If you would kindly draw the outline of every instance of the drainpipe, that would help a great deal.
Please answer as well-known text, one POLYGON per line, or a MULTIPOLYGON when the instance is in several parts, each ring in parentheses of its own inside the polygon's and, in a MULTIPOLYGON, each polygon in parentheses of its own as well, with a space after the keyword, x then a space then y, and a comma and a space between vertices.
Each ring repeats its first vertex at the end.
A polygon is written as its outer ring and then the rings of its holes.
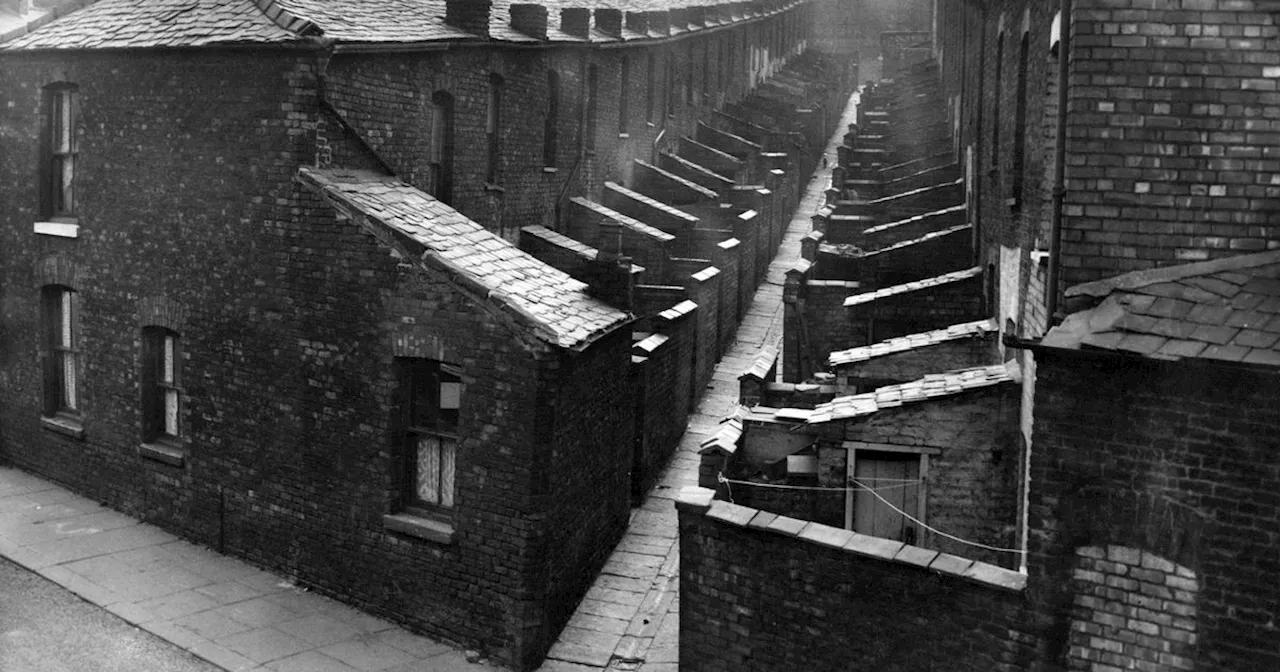
POLYGON ((1068 89, 1068 71, 1071 0, 1060 0, 1060 29, 1058 61, 1058 115, 1056 121, 1054 174, 1052 196, 1051 225, 1047 279, 1047 317, 1050 326, 1054 325, 1059 302, 1061 230, 1065 192, 1065 154, 1068 89))

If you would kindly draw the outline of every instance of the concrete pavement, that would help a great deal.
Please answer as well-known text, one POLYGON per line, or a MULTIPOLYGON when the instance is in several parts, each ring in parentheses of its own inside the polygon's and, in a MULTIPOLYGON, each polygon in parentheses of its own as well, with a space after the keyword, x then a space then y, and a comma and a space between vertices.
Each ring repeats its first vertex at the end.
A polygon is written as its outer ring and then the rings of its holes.
POLYGON ((64 587, 121 618, 226 670, 265 672, 488 672, 499 668, 469 663, 462 652, 327 598, 299 589, 283 578, 183 540, 16 469, 0 467, 0 554, 64 587))
POLYGON ((858 94, 853 95, 825 151, 826 167, 820 167, 809 183, 777 253, 731 345, 716 367, 711 383, 690 420, 674 457, 642 506, 633 512, 629 529, 553 647, 539 672, 591 672, 603 669, 648 672, 676 672, 678 661, 678 523, 673 500, 684 486, 697 485, 700 443, 719 428, 720 422, 738 406, 738 376, 749 367, 763 346, 781 344, 783 324, 783 288, 786 272, 800 256, 800 240, 811 230, 811 216, 821 206, 836 159, 836 151, 849 124, 855 122, 858 94))

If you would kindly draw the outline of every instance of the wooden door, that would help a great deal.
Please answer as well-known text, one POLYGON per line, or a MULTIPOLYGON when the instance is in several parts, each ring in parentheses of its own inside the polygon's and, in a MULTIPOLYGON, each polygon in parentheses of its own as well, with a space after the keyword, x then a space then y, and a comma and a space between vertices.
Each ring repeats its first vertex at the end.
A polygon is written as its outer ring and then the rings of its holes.
POLYGON ((905 517, 900 512, 917 516, 920 487, 920 458, 919 454, 866 451, 857 451, 854 479, 863 486, 874 489, 881 497, 864 490, 857 490, 854 503, 854 530, 860 533, 915 544, 918 534, 917 525, 905 517))

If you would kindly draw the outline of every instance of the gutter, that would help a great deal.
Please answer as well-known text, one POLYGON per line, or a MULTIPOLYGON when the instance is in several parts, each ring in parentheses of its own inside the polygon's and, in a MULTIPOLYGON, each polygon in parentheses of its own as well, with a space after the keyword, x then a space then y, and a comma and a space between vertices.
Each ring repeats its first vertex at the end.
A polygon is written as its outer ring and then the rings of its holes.
POLYGON ((1051 224, 1047 278, 1047 317, 1050 327, 1058 322, 1061 244, 1063 209, 1065 194, 1065 153, 1069 80, 1068 63, 1069 55, 1071 0, 1060 0, 1060 28, 1058 62, 1058 113, 1056 123, 1054 172, 1052 192, 1051 224))

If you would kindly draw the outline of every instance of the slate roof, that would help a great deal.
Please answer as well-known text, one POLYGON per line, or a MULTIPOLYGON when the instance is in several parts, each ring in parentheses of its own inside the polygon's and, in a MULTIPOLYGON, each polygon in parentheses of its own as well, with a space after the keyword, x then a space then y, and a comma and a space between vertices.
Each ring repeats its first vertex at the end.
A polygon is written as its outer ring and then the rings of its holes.
MULTIPOLYGON (((233 44, 274 44, 305 41, 307 36, 320 36, 348 43, 410 43, 474 38, 478 36, 445 24, 445 0, 100 0, 2 45, 5 50, 194 47, 233 44)), ((585 41, 559 30, 559 10, 567 7, 614 8, 632 12, 724 4, 723 0, 540 0, 548 9, 548 39, 555 41, 585 41)), ((490 13, 490 34, 493 39, 526 42, 534 39, 510 28, 510 0, 495 0, 490 13)), ((618 41, 593 28, 588 41, 618 41)), ((656 33, 641 34, 624 29, 624 39, 659 37, 656 33)), ((672 25, 672 33, 687 32, 689 25, 672 25)), ((708 28, 721 23, 707 19, 708 28)))
POLYGON ((944 397, 1008 382, 1017 382, 1021 380, 1020 368, 1014 359, 1003 364, 959 370, 937 374, 930 374, 920 379, 901 384, 882 387, 867 393, 840 397, 816 407, 805 422, 811 424, 849 419, 874 413, 880 410, 917 402, 944 397))
POLYGON ((1049 348, 1109 350, 1165 360, 1202 359, 1280 367, 1280 249, 1210 261, 1134 272, 1069 288, 1065 293, 1069 307, 1080 306, 1063 323, 1049 331, 1039 343, 1049 348))
POLYGON ((927 289, 976 277, 982 274, 982 267, 973 267, 971 268, 952 272, 931 278, 924 279, 847 297, 843 305, 847 307, 857 305, 900 294, 927 289))
POLYGON ((299 40, 299 35, 283 27, 269 17, 250 0, 101 0, 60 18, 3 45, 4 50, 47 49, 97 49, 153 47, 194 47, 218 44, 256 43, 287 43, 299 40))
POLYGON ((584 197, 575 197, 569 200, 597 214, 615 222, 621 226, 646 237, 661 242, 669 242, 675 239, 674 235, 643 223, 636 219, 611 209, 584 197))
POLYGON ((935 330, 893 338, 870 345, 833 352, 829 356, 829 365, 833 367, 851 364, 883 356, 935 345, 954 340, 980 336, 998 330, 997 321, 993 318, 962 323, 935 330))
POLYGON ((447 272, 453 280, 474 290, 530 326, 539 338, 564 348, 581 347, 630 319, 629 315, 585 294, 585 284, 537 259, 438 200, 396 178, 365 170, 316 170, 303 167, 298 173, 303 183, 317 190, 332 205, 357 221, 372 222, 420 255, 424 261, 447 272))

